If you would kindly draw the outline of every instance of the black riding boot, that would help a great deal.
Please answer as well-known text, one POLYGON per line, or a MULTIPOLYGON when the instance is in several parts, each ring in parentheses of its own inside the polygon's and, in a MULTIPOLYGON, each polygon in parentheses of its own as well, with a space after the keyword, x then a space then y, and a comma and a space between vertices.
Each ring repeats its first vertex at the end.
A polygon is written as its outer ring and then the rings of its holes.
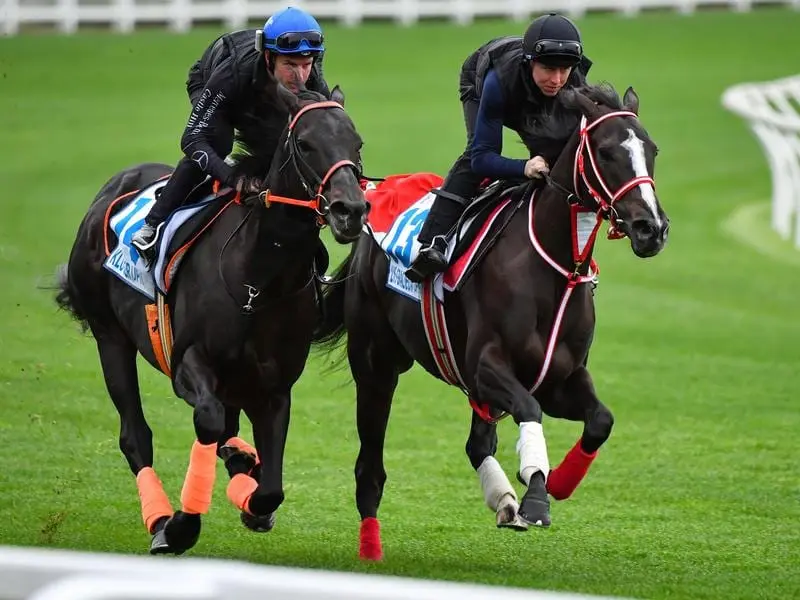
POLYGON ((420 283, 431 274, 446 271, 448 264, 446 256, 447 244, 447 234, 457 221, 463 209, 463 205, 447 197, 437 196, 428 214, 418 237, 421 247, 418 255, 406 272, 406 277, 413 282, 420 283))
POLYGON ((466 205, 478 190, 481 178, 470 170, 468 155, 462 155, 453 167, 437 196, 428 214, 418 237, 422 246, 416 258, 405 273, 406 277, 412 282, 419 283, 432 274, 446 271, 448 264, 446 256, 447 244, 447 235, 457 222, 466 205))
POLYGON ((177 165, 169 180, 156 196, 156 200, 142 226, 134 235, 131 240, 131 244, 138 249, 145 261, 150 265, 155 257, 155 244, 159 225, 176 209, 182 204, 192 189, 204 180, 206 176, 194 161, 184 157, 177 165))

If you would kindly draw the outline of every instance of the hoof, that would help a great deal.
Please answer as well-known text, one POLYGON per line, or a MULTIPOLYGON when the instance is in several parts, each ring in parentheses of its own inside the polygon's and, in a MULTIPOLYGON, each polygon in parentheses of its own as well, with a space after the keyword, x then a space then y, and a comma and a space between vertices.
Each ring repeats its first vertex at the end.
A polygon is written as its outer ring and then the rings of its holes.
POLYGON ((162 529, 154 533, 151 542, 149 551, 151 555, 169 554, 173 552, 166 540, 166 538, 163 527, 162 529))
POLYGON ((219 456, 223 459, 226 470, 228 471, 229 477, 233 478, 237 474, 243 474, 250 475, 256 465, 256 457, 249 453, 240 450, 234 446, 224 445, 219 450, 219 456))
POLYGON ((274 527, 276 518, 274 512, 267 515, 259 516, 255 516, 243 511, 240 514, 241 523, 242 522, 246 528, 254 532, 263 533, 271 531, 274 527))
POLYGON ((519 519, 531 526, 541 527, 545 528, 551 526, 550 510, 549 512, 550 503, 546 489, 544 475, 540 472, 536 472, 531 478, 530 483, 521 503, 518 513, 519 519))
POLYGON ((531 526, 542 528, 548 528, 551 524, 551 519, 549 513, 549 509, 535 511, 531 514, 525 513, 521 510, 517 517, 525 526, 525 531, 531 526))
POLYGON ((496 516, 496 524, 497 528, 504 528, 516 531, 527 531, 529 527, 527 523, 520 519, 518 515, 518 506, 514 503, 510 503, 498 509, 496 516))
POLYGON ((182 554, 194 546, 198 541, 201 529, 201 516, 198 514, 191 514, 181 511, 177 511, 167 522, 163 531, 166 543, 169 545, 170 551, 178 555, 182 554))

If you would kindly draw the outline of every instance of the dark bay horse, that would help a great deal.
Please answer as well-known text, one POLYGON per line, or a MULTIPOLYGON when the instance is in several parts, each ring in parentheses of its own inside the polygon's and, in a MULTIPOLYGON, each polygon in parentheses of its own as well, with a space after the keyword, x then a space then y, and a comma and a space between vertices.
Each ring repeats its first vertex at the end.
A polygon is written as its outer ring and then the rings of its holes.
MULTIPOLYGON (((188 252, 166 297, 174 339, 168 369, 161 368, 154 351, 144 307, 150 300, 101 267, 108 253, 107 213, 112 202, 170 174, 173 168, 160 164, 140 164, 114 175, 97 194, 80 226, 67 266, 62 267, 58 304, 72 313, 95 338, 108 392, 121 418, 120 447, 137 481, 144 523, 152 536, 151 553, 181 553, 195 545, 201 531, 201 515, 209 511, 217 456, 224 458, 231 476, 227 495, 242 511, 242 520, 253 530, 270 530, 274 521, 273 513, 284 500, 282 477, 283 457, 289 422, 291 390, 305 367, 319 313, 315 258, 321 250, 320 227, 327 223, 338 243, 349 243, 359 236, 368 208, 359 182, 361 138, 343 106, 344 97, 337 85, 329 102, 319 94, 302 89, 297 95, 276 84, 270 99, 283 109, 281 124, 286 123, 280 138, 270 140, 255 133, 241 139, 246 150, 235 167, 237 174, 260 177, 267 191, 228 204, 188 252), (193 407, 195 435, 181 497, 181 510, 174 512, 153 467, 152 433, 143 413, 136 366, 137 351, 154 367, 171 374, 174 392, 193 407), (237 436, 241 410, 252 423, 255 449, 237 436)), ((275 116, 274 111, 262 117, 263 124, 275 116)))
POLYGON ((595 327, 593 292, 592 251, 599 228, 606 219, 610 222, 609 237, 628 237, 635 256, 654 257, 666 244, 669 222, 656 197, 652 176, 657 148, 638 120, 639 96, 629 87, 622 102, 610 86, 590 86, 560 95, 563 107, 583 114, 580 125, 574 129, 542 190, 530 183, 515 188, 494 227, 494 242, 460 288, 444 294, 445 328, 433 333, 422 317, 426 303, 437 306, 424 292, 419 302, 387 289, 388 257, 365 231, 333 278, 343 283, 326 289, 326 323, 315 333, 315 343, 330 351, 347 335, 347 355, 356 387, 360 448, 355 467, 357 507, 361 517, 361 557, 379 560, 382 552, 377 513, 386 478, 383 459, 384 439, 393 396, 400 375, 410 369, 415 361, 436 377, 462 387, 475 405, 466 453, 479 475, 487 504, 497 512, 497 525, 520 529, 551 524, 549 494, 558 500, 568 497, 581 481, 599 448, 610 435, 613 419, 610 410, 599 400, 586 365, 595 327), (509 413, 519 427, 518 453, 521 460, 517 476, 527 489, 519 505, 513 488, 494 456, 497 447, 496 418, 509 413), (543 413, 552 417, 584 422, 583 435, 558 468, 551 471, 541 424, 543 413), (442 346, 450 346, 450 363, 442 346))

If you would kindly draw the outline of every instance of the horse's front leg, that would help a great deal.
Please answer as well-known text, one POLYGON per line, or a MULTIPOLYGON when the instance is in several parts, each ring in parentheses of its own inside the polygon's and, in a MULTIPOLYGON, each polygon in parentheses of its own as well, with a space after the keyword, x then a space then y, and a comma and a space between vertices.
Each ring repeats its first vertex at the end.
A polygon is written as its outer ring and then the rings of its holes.
POLYGON ((194 409, 194 425, 197 438, 193 445, 181 495, 182 508, 167 521, 164 530, 165 539, 171 551, 179 554, 194 546, 199 538, 201 527, 201 515, 207 513, 211 502, 216 470, 216 457, 218 442, 225 426, 225 409, 217 396, 218 388, 218 377, 207 354, 197 344, 188 348, 175 370, 175 384, 181 395, 194 409))
POLYGON ((585 423, 582 436, 568 452, 559 465, 551 471, 547 481, 547 491, 557 500, 567 499, 574 492, 587 473, 601 446, 610 436, 614 421, 612 413, 597 397, 590 374, 584 366, 580 366, 564 383, 540 398, 548 413, 554 416, 585 423))
POLYGON ((514 374, 508 354, 497 340, 483 344, 476 344, 477 354, 475 373, 475 399, 480 402, 491 404, 511 414, 519 427, 519 436, 517 447, 520 460, 519 476, 528 487, 520 505, 518 515, 525 523, 547 528, 551 523, 546 482, 549 471, 549 462, 545 440, 542 428, 542 410, 538 402, 520 382, 514 374))
MULTIPOLYGON (((227 490, 228 499, 242 511, 241 520, 250 530, 262 532, 271 530, 275 522, 274 513, 284 501, 283 476, 284 453, 290 420, 291 389, 302 373, 310 350, 310 341, 315 320, 314 294, 303 294, 287 312, 272 314, 266 326, 261 327, 256 323, 253 327, 259 334, 256 354, 259 358, 254 367, 257 381, 253 382, 244 410, 252 424, 256 455, 254 464, 252 460, 239 461, 238 471, 233 469, 230 461, 225 461, 231 477, 227 490)), ((253 456, 251 451, 237 443, 238 448, 253 456)))

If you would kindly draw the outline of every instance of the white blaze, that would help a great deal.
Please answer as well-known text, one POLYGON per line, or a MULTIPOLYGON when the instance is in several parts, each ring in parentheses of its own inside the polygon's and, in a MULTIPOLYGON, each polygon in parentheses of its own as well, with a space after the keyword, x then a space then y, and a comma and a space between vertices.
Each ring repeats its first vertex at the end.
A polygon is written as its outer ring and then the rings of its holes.
MULTIPOLYGON (((630 156, 634 172, 637 177, 649 177, 645 157, 644 144, 642 140, 638 138, 633 129, 628 129, 628 138, 621 144, 628 152, 630 156)), ((661 227, 662 223, 658 213, 657 202, 653 186, 648 183, 642 183, 638 186, 645 202, 650 209, 657 226, 661 227)))

